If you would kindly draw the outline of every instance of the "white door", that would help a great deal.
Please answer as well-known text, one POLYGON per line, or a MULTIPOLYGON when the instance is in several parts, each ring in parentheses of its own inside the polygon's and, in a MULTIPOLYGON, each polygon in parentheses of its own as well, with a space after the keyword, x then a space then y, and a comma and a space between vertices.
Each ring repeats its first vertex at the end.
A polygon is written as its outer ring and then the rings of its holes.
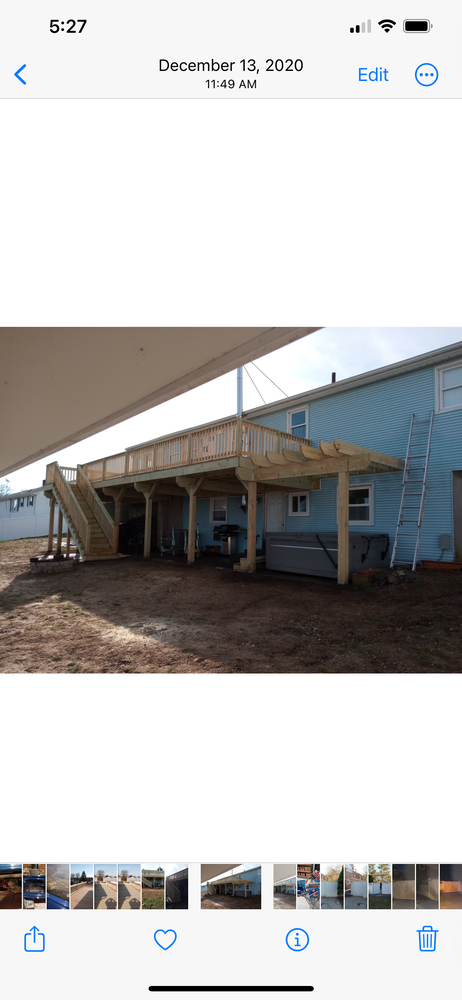
POLYGON ((267 492, 265 495, 265 504, 266 516, 265 533, 274 532, 283 532, 285 528, 285 492, 267 492))

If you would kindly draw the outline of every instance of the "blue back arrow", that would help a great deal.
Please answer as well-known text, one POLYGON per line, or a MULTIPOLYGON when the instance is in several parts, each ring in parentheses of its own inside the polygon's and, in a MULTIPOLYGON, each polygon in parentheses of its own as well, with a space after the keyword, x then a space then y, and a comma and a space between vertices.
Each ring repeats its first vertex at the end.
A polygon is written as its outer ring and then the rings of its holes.
POLYGON ((26 68, 26 64, 23 64, 14 74, 14 75, 22 84, 26 85, 26 81, 20 76, 20 73, 26 68))

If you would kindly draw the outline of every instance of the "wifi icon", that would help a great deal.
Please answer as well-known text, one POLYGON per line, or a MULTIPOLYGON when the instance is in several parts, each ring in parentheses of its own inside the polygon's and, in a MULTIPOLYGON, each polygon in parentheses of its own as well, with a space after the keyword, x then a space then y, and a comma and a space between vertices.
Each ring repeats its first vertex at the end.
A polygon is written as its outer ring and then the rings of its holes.
POLYGON ((396 23, 394 20, 385 18, 385 19, 380 20, 378 23, 387 34, 393 27, 394 27, 396 23))

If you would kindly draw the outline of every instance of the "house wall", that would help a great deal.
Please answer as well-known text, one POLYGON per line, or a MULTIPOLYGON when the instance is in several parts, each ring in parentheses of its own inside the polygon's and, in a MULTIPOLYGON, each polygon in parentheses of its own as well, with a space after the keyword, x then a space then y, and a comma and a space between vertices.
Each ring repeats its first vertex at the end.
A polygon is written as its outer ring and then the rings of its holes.
MULTIPOLYGON (((228 510, 227 523, 236 524, 243 529, 237 536, 237 552, 242 554, 247 546, 247 514, 240 509, 241 495, 228 497, 228 510)), ((197 521, 199 525, 200 546, 220 544, 214 541, 213 536, 214 525, 210 523, 210 499, 199 498, 197 502, 197 521)), ((257 505, 257 548, 262 548, 263 542, 263 522, 264 498, 262 494, 262 499, 257 505)), ((188 529, 189 505, 189 498, 185 498, 183 508, 183 527, 188 529)), ((245 491, 243 487, 243 496, 245 491)))
MULTIPOLYGON (((240 873, 238 873, 237 877, 244 878, 251 880, 250 885, 248 886, 247 895, 251 890, 252 895, 261 895, 261 869, 259 868, 240 873)), ((235 888, 235 895, 244 896, 244 888, 235 888)))
MULTIPOLYGON (((50 502, 45 496, 42 489, 35 494, 34 508, 25 506, 16 511, 10 511, 10 497, 0 500, 0 541, 12 540, 22 538, 43 537, 48 535, 50 502)), ((54 531, 57 532, 58 514, 58 508, 56 504, 55 510, 54 531)), ((63 519, 63 530, 67 532, 67 526, 63 519)))
MULTIPOLYGON (((382 381, 333 394, 309 402, 309 436, 314 446, 318 446, 320 440, 330 441, 336 437, 404 458, 406 453, 412 412, 419 418, 427 418, 435 407, 435 366, 387 378, 382 381)), ((452 561, 455 557, 452 481, 454 471, 462 470, 462 409, 435 414, 428 478, 428 490, 419 553, 420 558, 452 561), (441 555, 440 534, 450 534, 451 548, 441 555)), ((350 485, 374 482, 374 525, 350 525, 350 531, 378 531, 388 533, 392 542, 395 536, 402 489, 402 473, 371 476, 351 476, 350 485)), ((312 491, 310 497, 310 514, 306 516, 289 516, 286 506, 286 531, 336 530, 336 508, 337 480, 321 480, 321 492, 312 491)), ((253 421, 282 431, 287 429, 288 408, 252 417, 253 421)), ((462 525, 457 534, 462 538, 462 525)))

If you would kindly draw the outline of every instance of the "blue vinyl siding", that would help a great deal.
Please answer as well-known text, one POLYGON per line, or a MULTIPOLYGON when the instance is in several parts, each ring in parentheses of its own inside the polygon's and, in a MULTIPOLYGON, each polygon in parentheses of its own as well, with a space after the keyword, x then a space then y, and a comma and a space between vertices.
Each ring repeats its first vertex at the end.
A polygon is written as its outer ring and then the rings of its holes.
MULTIPOLYGON (((308 435, 315 447, 322 440, 331 441, 335 437, 403 458, 406 454, 412 412, 418 418, 427 418, 435 407, 435 366, 395 375, 369 384, 340 391, 326 389, 326 396, 308 401, 308 435)), ((428 490, 419 553, 419 559, 454 559, 454 540, 452 471, 462 470, 462 409, 435 414, 428 480, 428 490), (441 555, 440 534, 450 534, 451 549, 441 555)), ((402 490, 402 473, 386 473, 378 475, 351 475, 351 486, 372 482, 374 486, 374 516, 372 525, 356 524, 349 529, 358 533, 381 532, 389 534, 391 545, 394 541, 402 490)), ((336 510, 337 479, 326 479, 321 481, 321 490, 310 493, 310 514, 306 516, 289 516, 286 502, 285 530, 289 532, 337 530, 336 510)), ((244 531, 238 535, 237 550, 241 555, 246 548, 246 514, 240 508, 241 496, 228 497, 228 524, 238 524, 244 531)), ((198 499, 197 510, 201 546, 214 544, 208 499, 198 499)), ((252 417, 253 422, 285 432, 287 428, 287 413, 294 408, 292 400, 286 408, 252 417)), ((257 547, 262 548, 264 499, 257 506, 257 547)), ((188 500, 184 502, 184 527, 188 526, 188 500)), ((297 406, 304 407, 303 399, 297 406)))
MULTIPOLYGON (((327 391, 325 397, 309 402, 309 436, 314 447, 322 440, 331 441, 335 437, 403 458, 406 454, 411 416, 414 411, 416 418, 427 418, 436 405, 435 394, 435 369, 433 365, 427 368, 386 378, 381 381, 339 392, 327 391)), ((454 559, 454 543, 452 471, 462 470, 462 409, 435 414, 428 480, 428 490, 419 553, 421 559, 454 559), (451 549, 441 555, 440 536, 443 532, 451 535, 451 549)), ((350 532, 388 532, 392 543, 395 535, 402 490, 402 473, 350 477, 351 485, 374 482, 374 524, 350 526, 350 532)), ((336 508, 337 480, 322 480, 321 492, 310 492, 310 516, 288 516, 288 503, 286 507, 286 532, 336 530, 336 508)), ((286 409, 253 418, 255 422, 283 431, 287 429, 287 414, 293 404, 286 409)))

